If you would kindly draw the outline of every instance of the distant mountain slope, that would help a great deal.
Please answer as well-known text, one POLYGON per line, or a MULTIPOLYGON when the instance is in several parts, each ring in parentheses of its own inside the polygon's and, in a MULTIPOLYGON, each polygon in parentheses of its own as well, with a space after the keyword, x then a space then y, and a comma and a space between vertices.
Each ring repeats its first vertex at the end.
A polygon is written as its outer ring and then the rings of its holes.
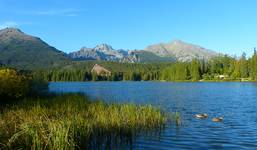
POLYGON ((173 61, 176 59, 169 57, 162 57, 158 56, 155 54, 154 53, 142 50, 125 50, 121 49, 117 50, 113 49, 110 45, 105 44, 102 44, 98 45, 94 48, 88 48, 84 47, 82 48, 78 51, 70 53, 69 55, 72 59, 77 60, 102 60, 109 61, 128 62, 154 62, 169 61, 173 61))
POLYGON ((166 43, 152 45, 147 47, 145 50, 117 50, 113 49, 110 45, 104 44, 98 45, 94 48, 87 48, 83 47, 81 50, 69 54, 70 57, 75 60, 104 60, 108 61, 129 62, 162 62, 183 61, 190 61, 195 58, 196 59, 203 59, 208 60, 218 55, 216 52, 203 48, 199 46, 180 41, 181 40, 175 40, 170 43, 164 44, 166 43))
POLYGON ((128 54, 127 51, 123 50, 115 50, 109 45, 105 44, 101 44, 99 45, 98 45, 94 48, 88 48, 84 47, 79 50, 80 51, 70 53, 69 56, 74 59, 77 60, 98 60, 115 61, 119 61, 123 60, 123 58, 127 57, 128 54))
POLYGON ((218 55, 216 52, 206 49, 196 45, 187 43, 179 40, 175 40, 169 43, 165 43, 157 44, 149 46, 144 50, 150 52, 151 52, 161 57, 169 57, 176 58, 176 60, 181 61, 189 61, 195 58, 198 59, 205 59, 207 60, 218 55))
POLYGON ((134 54, 132 56, 136 57, 137 62, 149 63, 160 62, 172 62, 176 60, 174 57, 161 57, 151 52, 143 50, 133 50, 135 51, 131 51, 129 52, 134 54))
POLYGON ((18 29, 14 28, 5 28, 7 29, 0 30, 0 63, 10 66, 11 66, 23 69, 42 68, 46 68, 51 66, 55 66, 62 63, 69 61, 69 59, 66 55, 66 54, 60 51, 55 48, 50 46, 43 41, 39 38, 28 35, 24 33, 18 29))

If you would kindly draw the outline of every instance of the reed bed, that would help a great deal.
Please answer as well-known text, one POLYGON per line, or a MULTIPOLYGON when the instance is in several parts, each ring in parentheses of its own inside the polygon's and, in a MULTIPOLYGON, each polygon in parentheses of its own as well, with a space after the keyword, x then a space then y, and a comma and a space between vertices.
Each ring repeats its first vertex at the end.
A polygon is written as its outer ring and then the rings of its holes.
POLYGON ((107 104, 100 101, 90 101, 84 96, 76 94, 74 95, 62 95, 43 98, 32 99, 28 98, 16 104, 4 106, 0 112, 0 149, 49 149, 53 150, 66 149, 79 149, 83 147, 87 147, 98 137, 102 137, 107 135, 124 136, 130 135, 141 130, 146 130, 163 127, 167 121, 167 117, 161 110, 150 105, 118 104, 107 104))

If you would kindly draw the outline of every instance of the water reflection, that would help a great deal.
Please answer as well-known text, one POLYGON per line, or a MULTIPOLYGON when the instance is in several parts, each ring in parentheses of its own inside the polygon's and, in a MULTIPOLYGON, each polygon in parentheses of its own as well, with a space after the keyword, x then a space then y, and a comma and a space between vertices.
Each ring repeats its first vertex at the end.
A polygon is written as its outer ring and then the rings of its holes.
MULTIPOLYGON (((150 129, 138 129, 131 131, 121 131, 117 132, 117 130, 105 132, 106 131, 96 131, 91 137, 87 138, 83 138, 80 140, 81 142, 78 146, 82 149, 93 149, 91 150, 98 149, 134 149, 135 147, 134 143, 139 139, 143 141, 145 141, 153 139, 157 141, 161 141, 161 135, 163 134, 165 126, 160 128, 150 129)), ((150 144, 153 145, 153 143, 150 144)))

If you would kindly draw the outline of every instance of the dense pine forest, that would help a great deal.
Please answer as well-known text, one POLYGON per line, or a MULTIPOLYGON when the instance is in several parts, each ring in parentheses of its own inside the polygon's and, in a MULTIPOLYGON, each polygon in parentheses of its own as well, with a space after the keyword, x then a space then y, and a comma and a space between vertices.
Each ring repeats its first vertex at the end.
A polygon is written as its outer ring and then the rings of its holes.
POLYGON ((34 71, 34 75, 41 76, 47 81, 131 81, 147 81, 151 80, 172 81, 197 81, 201 80, 208 81, 253 81, 257 80, 257 54, 255 50, 252 57, 247 58, 244 52, 241 57, 237 58, 226 55, 221 55, 212 59, 208 61, 204 60, 197 60, 195 59, 190 62, 156 63, 123 63, 103 61, 75 61, 67 65, 65 65, 51 69, 45 70, 40 70, 34 71), (111 71, 111 76, 106 76, 98 75, 91 72, 92 68, 96 63, 106 68, 111 71))

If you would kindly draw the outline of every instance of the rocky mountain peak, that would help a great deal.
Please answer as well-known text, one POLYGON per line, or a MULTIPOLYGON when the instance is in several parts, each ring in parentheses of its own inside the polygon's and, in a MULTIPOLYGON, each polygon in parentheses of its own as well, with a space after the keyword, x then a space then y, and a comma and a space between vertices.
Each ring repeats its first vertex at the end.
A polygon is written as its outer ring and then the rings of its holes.
POLYGON ((113 47, 107 44, 100 44, 98 45, 93 49, 101 51, 106 51, 115 50, 112 48, 113 47))
POLYGON ((20 29, 16 28, 11 28, 10 27, 0 30, 0 34, 24 34, 20 29))
POLYGON ((173 57, 177 59, 175 60, 182 61, 190 61, 193 59, 203 59, 203 58, 207 60, 213 57, 217 56, 217 53, 211 50, 207 49, 204 48, 197 45, 192 44, 184 42, 180 40, 176 39, 169 43, 164 43, 152 45, 147 47, 145 50, 153 53, 161 57, 173 57))
POLYGON ((177 39, 174 39, 171 43, 172 44, 176 44, 178 45, 183 44, 187 44, 181 40, 177 39))
POLYGON ((23 41, 29 40, 32 41, 39 41, 40 39, 36 37, 31 36, 26 34, 19 29, 15 28, 7 28, 0 30, 0 41, 3 42, 9 42, 14 40, 15 42, 15 40, 18 41, 16 40, 23 41))

